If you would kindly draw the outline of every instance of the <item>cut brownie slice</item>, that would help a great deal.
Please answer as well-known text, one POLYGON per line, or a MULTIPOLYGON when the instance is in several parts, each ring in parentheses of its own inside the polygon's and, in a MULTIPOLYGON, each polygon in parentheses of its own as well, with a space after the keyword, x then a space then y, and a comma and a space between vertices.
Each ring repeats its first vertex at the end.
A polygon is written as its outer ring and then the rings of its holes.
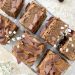
POLYGON ((62 37, 62 33, 64 33, 64 32, 68 27, 68 25, 67 25, 62 21, 58 18, 53 17, 51 18, 50 18, 48 23, 47 23, 46 27, 44 27, 40 34, 40 36, 46 40, 49 44, 54 45, 56 44, 58 40, 62 37))
POLYGON ((28 32, 25 32, 22 36, 23 38, 19 41, 17 43, 13 49, 13 52, 12 52, 16 57, 19 63, 21 61, 30 66, 33 65, 33 64, 44 50, 45 48, 45 47, 44 43, 41 42, 28 32))
POLYGON ((15 34, 12 32, 16 32, 18 28, 16 25, 7 18, 1 15, 0 16, 0 44, 7 44, 9 42, 7 41, 11 39, 10 38, 15 34))
POLYGON ((43 7, 42 7, 39 5, 33 2, 31 4, 27 4, 29 5, 27 6, 26 11, 22 17, 21 16, 20 22, 23 26, 35 33, 38 29, 43 21, 46 17, 46 9, 43 7))
POLYGON ((60 56, 56 54, 51 51, 49 51, 44 59, 38 67, 38 69, 39 75, 61 75, 61 73, 67 69, 68 69, 69 65, 67 62, 62 59, 61 58, 60 56))
POLYGON ((16 18, 20 11, 23 5, 23 0, 4 0, 1 6, 1 9, 10 16, 11 16, 15 18, 16 18))
POLYGON ((69 58, 71 60, 75 60, 75 31, 73 31, 67 35, 67 39, 65 43, 63 43, 64 41, 63 39, 61 43, 62 44, 59 50, 59 51, 69 58))

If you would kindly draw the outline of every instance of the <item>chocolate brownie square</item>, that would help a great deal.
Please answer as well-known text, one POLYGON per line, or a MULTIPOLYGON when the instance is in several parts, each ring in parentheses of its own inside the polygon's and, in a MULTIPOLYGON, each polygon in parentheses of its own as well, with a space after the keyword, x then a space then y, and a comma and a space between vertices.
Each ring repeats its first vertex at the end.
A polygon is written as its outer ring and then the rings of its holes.
POLYGON ((29 4, 28 5, 26 9, 26 11, 22 17, 21 16, 20 22, 22 25, 34 33, 36 32, 42 23, 43 21, 46 17, 46 9, 43 7, 33 2, 29 4))
POLYGON ((61 75, 62 72, 66 70, 69 66, 69 64, 65 61, 63 59, 62 60, 60 56, 56 54, 51 51, 49 51, 46 56, 38 67, 38 71, 39 75, 61 75))
POLYGON ((1 15, 0 16, 0 44, 5 44, 3 45, 7 44, 10 39, 14 34, 14 32, 16 32, 18 28, 16 25, 7 18, 1 15))
POLYGON ((62 36, 64 32, 68 27, 68 25, 66 24, 58 18, 54 17, 53 17, 49 19, 47 24, 45 26, 41 31, 40 36, 46 40, 47 42, 53 46, 54 45, 58 42, 56 41, 59 41, 62 36))
POLYGON ((30 66, 32 66, 37 59, 43 51, 44 51, 45 47, 44 43, 40 42, 41 41, 36 38, 31 34, 27 31, 22 35, 23 38, 17 42, 13 49, 12 53, 14 54, 17 59, 17 60, 20 64, 21 61, 30 66))
POLYGON ((23 0, 3 0, 3 2, 1 6, 1 9, 10 16, 14 17, 15 18, 16 18, 20 11, 23 5, 23 0))
POLYGON ((72 32, 68 33, 66 37, 67 37, 67 41, 66 39, 65 44, 64 42, 63 44, 64 40, 62 40, 61 45, 59 49, 60 52, 66 56, 71 60, 73 60, 71 61, 75 60, 75 31, 70 31, 72 32))

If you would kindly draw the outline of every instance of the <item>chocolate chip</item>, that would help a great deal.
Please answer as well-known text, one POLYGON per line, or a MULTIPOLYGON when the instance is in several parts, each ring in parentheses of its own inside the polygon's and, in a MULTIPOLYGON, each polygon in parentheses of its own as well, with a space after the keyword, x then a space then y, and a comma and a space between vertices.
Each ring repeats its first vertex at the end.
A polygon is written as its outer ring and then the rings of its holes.
POLYGON ((63 2, 65 0, 59 0, 57 1, 63 2))

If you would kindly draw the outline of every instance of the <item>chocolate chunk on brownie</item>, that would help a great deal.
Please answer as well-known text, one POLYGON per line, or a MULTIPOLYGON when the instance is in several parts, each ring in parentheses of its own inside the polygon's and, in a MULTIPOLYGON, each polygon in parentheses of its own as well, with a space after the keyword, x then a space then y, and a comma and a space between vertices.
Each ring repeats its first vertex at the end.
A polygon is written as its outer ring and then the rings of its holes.
POLYGON ((58 18, 54 17, 50 18, 47 24, 41 31, 40 36, 46 40, 47 42, 53 46, 54 45, 58 42, 56 41, 60 41, 59 40, 62 36, 62 35, 64 32, 68 27, 68 25, 67 25, 62 21, 58 18))
POLYGON ((23 0, 3 0, 3 2, 1 6, 1 9, 10 16, 14 17, 15 18, 16 18, 20 11, 23 5, 23 0))
POLYGON ((56 54, 51 51, 49 51, 46 56, 38 67, 38 71, 39 75, 61 75, 62 72, 68 69, 69 65, 67 62, 62 59, 61 58, 60 56, 56 54))
POLYGON ((1 15, 0 16, 0 44, 5 44, 3 45, 7 44, 10 39, 14 34, 13 32, 16 32, 18 28, 16 25, 7 18, 1 15))
POLYGON ((46 9, 43 7, 33 2, 30 4, 29 3, 26 9, 26 11, 22 17, 21 16, 20 22, 22 25, 34 33, 36 32, 42 23, 43 21, 46 17, 46 9))
MULTIPOLYGON (((69 58, 71 60, 75 60, 75 31, 71 31, 73 32, 68 33, 66 37, 67 37, 67 39, 65 43, 62 42, 65 40, 62 40, 61 45, 59 49, 59 51, 69 58)), ((69 31, 70 31, 70 30, 69 29, 69 31)))
POLYGON ((25 32, 22 36, 23 38, 17 42, 13 49, 12 53, 14 54, 17 59, 18 62, 22 62, 21 61, 30 66, 34 64, 34 63, 43 51, 44 51, 45 47, 44 43, 40 42, 41 41, 36 38, 31 34, 27 31, 28 32, 25 32))

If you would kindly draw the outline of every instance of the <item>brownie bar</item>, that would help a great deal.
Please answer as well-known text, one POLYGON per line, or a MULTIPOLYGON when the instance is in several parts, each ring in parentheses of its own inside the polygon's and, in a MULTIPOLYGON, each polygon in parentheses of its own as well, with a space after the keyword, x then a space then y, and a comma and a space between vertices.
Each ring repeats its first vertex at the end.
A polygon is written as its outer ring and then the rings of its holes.
POLYGON ((67 69, 68 69, 69 65, 67 62, 62 59, 61 58, 60 56, 56 54, 51 51, 49 51, 44 59, 38 67, 38 69, 39 75, 61 75, 61 73, 67 69))
POLYGON ((46 17, 46 9, 37 4, 33 2, 31 4, 27 4, 29 5, 27 6, 26 11, 22 17, 21 16, 20 22, 23 26, 30 30, 34 33, 37 31, 43 21, 46 17))
POLYGON ((71 60, 75 60, 75 31, 70 32, 67 36, 67 39, 65 43, 63 43, 64 41, 63 39, 61 43, 62 44, 59 50, 59 51, 69 58, 71 60))
POLYGON ((5 44, 3 45, 7 44, 10 39, 14 34, 14 32, 16 32, 18 28, 16 25, 7 18, 1 15, 0 16, 0 44, 5 44))
POLYGON ((40 36, 46 40, 47 42, 53 46, 54 45, 58 42, 56 41, 60 41, 58 40, 62 37, 62 33, 64 33, 64 31, 68 28, 68 24, 67 26, 63 21, 62 22, 59 18, 54 17, 50 18, 47 24, 42 30, 40 34, 40 36))
POLYGON ((25 32, 22 36, 24 37, 19 41, 18 41, 14 47, 12 52, 15 56, 17 58, 18 62, 22 62, 21 61, 30 66, 33 65, 33 64, 44 50, 45 48, 45 47, 44 43, 41 42, 37 39, 31 34, 29 32, 25 32))
MULTIPOLYGON (((3 2, 1 6, 1 9, 10 16, 14 17, 15 18, 16 18, 20 11, 23 5, 23 0, 3 0, 3 2)), ((1 1, 0 0, 0 2, 1 2, 1 1)))

